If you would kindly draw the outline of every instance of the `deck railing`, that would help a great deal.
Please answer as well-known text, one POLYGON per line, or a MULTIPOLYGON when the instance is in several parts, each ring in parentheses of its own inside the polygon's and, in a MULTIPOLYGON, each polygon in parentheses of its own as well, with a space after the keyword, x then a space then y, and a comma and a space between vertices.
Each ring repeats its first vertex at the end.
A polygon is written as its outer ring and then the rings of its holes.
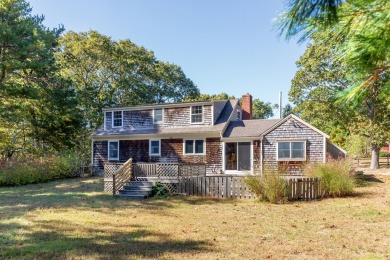
POLYGON ((167 179, 173 179, 178 178, 182 176, 206 176, 206 164, 196 164, 174 163, 133 163, 133 178, 151 177, 155 177, 167 179))
POLYGON ((132 174, 132 159, 130 159, 127 161, 112 175, 113 179, 113 193, 114 195, 118 193, 121 188, 129 181, 130 181, 132 174))

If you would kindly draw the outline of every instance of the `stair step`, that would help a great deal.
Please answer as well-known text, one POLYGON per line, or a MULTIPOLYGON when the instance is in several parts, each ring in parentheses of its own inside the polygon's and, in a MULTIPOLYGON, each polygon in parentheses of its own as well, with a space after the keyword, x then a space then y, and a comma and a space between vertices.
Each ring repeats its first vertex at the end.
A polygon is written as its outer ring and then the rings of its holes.
POLYGON ((148 196, 143 195, 139 195, 127 194, 116 194, 115 196, 128 199, 144 199, 148 196))
POLYGON ((123 190, 123 189, 119 191, 119 193, 128 194, 143 194, 147 195, 149 194, 149 190, 123 190))
POLYGON ((127 185, 123 186, 122 190, 131 191, 150 191, 152 190, 152 186, 138 186, 127 185))
POLYGON ((136 181, 132 181, 128 183, 127 182, 126 186, 138 186, 151 187, 155 184, 152 182, 136 181))

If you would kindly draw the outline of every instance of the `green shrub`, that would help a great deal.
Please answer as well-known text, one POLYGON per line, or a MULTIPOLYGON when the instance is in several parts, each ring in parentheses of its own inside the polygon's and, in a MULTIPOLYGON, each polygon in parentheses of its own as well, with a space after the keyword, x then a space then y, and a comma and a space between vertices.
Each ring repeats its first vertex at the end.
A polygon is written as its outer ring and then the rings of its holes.
POLYGON ((161 183, 156 183, 152 188, 152 190, 150 194, 150 197, 163 198, 165 198, 169 196, 170 194, 170 192, 167 186, 161 183))
POLYGON ((43 157, 39 158, 33 157, 18 158, 8 162, 0 169, 0 186, 14 186, 46 182, 56 179, 62 178, 77 177, 77 169, 78 165, 73 155, 59 155, 54 157, 43 157))
POLYGON ((265 172, 265 170, 261 176, 247 176, 244 181, 250 190, 255 193, 259 200, 263 201, 267 201, 273 203, 284 203, 288 201, 288 195, 289 193, 287 180, 282 177, 276 172, 265 172))
POLYGON ((389 155, 390 153, 386 151, 380 151, 380 157, 389 157, 389 155))
POLYGON ((308 165, 304 168, 304 173, 311 177, 317 177, 321 178, 321 186, 322 196, 331 197, 340 197, 352 194, 354 188, 356 184, 355 177, 351 163, 349 161, 342 159, 338 160, 333 160, 322 164, 308 165))

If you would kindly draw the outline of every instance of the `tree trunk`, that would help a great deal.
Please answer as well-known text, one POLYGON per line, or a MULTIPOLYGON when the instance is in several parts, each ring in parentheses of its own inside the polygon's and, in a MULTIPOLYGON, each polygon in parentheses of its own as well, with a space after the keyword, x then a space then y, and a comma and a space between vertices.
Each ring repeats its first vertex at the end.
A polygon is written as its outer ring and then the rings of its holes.
POLYGON ((373 144, 371 144, 371 164, 370 169, 378 169, 379 167, 379 147, 377 145, 373 144))

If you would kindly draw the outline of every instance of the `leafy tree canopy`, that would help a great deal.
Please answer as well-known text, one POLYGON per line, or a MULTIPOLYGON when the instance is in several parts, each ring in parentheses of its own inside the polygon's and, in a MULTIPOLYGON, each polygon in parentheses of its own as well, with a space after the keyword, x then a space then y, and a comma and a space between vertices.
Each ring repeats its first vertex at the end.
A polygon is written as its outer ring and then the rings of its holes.
POLYGON ((199 96, 193 97, 187 97, 182 100, 188 102, 193 101, 201 101, 218 100, 226 100, 235 99, 235 97, 233 96, 231 96, 224 92, 222 92, 218 94, 200 94, 199 96))
MULTIPOLYGON (((287 39, 299 35, 301 41, 311 38, 315 40, 315 33, 329 33, 321 39, 325 45, 327 41, 333 41, 332 61, 343 65, 344 77, 338 78, 347 81, 347 86, 331 97, 335 97, 346 106, 350 105, 357 112, 359 120, 362 124, 359 129, 361 133, 369 136, 371 141, 372 157, 371 168, 377 168, 379 159, 379 147, 382 142, 381 139, 386 138, 386 133, 382 134, 385 125, 388 120, 390 105, 387 101, 390 93, 390 43, 390 2, 386 0, 352 0, 348 1, 334 0, 291 0, 286 7, 286 11, 280 17, 278 27, 280 33, 285 35, 287 39), (363 128, 363 124, 368 127, 363 128)), ((329 91, 333 91, 332 86, 329 91)))
POLYGON ((274 116, 272 103, 268 102, 265 102, 261 101, 258 99, 253 99, 252 104, 252 115, 253 119, 266 119, 274 116))
POLYGON ((85 117, 92 130, 102 123, 102 107, 135 105, 143 103, 152 103, 175 102, 181 101, 185 98, 191 98, 199 96, 199 90, 191 80, 187 78, 179 66, 157 60, 154 53, 136 45, 129 40, 114 41, 109 37, 93 31, 79 33, 69 32, 60 39, 61 52, 57 52, 57 59, 61 67, 61 75, 73 82, 79 97, 81 109, 85 111, 85 117))
POLYGON ((48 147, 55 144, 58 148, 66 146, 72 146, 71 139, 64 138, 64 136, 72 136, 79 130, 80 120, 74 105, 75 100, 75 93, 69 85, 58 83, 62 80, 58 77, 54 54, 58 49, 58 38, 63 30, 62 26, 51 30, 42 24, 44 17, 31 14, 32 9, 25 0, 3 0, 0 4, 0 89, 0 152, 6 158, 10 158, 16 151, 48 147))

